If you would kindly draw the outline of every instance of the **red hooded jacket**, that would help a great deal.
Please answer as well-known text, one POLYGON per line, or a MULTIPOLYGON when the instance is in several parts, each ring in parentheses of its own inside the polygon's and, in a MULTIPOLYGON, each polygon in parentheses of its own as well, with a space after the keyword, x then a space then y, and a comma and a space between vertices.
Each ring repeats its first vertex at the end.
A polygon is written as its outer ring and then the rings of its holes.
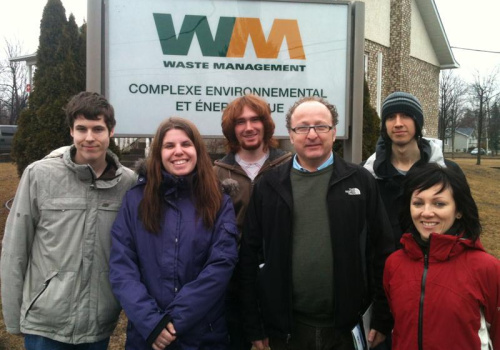
POLYGON ((488 337, 494 349, 500 349, 500 261, 486 252, 479 241, 473 241, 455 236, 431 234, 428 253, 424 253, 411 234, 406 233, 401 240, 404 249, 396 251, 387 259, 384 272, 384 287, 395 322, 393 333, 393 350, 406 350, 461 349, 468 350, 491 349, 488 345, 488 337))

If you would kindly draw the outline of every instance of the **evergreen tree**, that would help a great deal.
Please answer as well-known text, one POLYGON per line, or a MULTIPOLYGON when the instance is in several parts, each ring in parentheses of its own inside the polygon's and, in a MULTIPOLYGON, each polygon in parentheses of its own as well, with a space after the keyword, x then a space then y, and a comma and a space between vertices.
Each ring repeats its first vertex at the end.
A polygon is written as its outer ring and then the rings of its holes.
POLYGON ((362 159, 364 160, 368 159, 369 156, 375 152, 376 144, 378 139, 380 135, 380 119, 375 109, 371 106, 370 101, 370 94, 367 82, 365 79, 364 84, 363 113, 363 132, 362 155, 362 159))
POLYGON ((40 29, 39 47, 37 53, 37 69, 34 75, 34 88, 29 99, 29 107, 21 115, 19 122, 18 131, 15 136, 12 155, 17 164, 18 172, 21 175, 27 165, 34 161, 42 158, 52 150, 73 143, 71 138, 63 109, 71 96, 85 89, 85 39, 86 27, 79 30, 72 14, 67 21, 65 14, 65 10, 60 0, 48 0, 43 12, 40 29))
MULTIPOLYGON (((368 86, 366 79, 365 78, 364 85, 363 108, 363 129, 362 152, 362 159, 365 160, 372 154, 374 153, 377 141, 380 134, 380 119, 376 111, 370 104, 370 94, 368 86)), ((335 142, 333 148, 334 151, 341 156, 343 156, 343 142, 335 142)))
POLYGON ((491 116, 489 128, 490 146, 494 151, 497 156, 500 148, 500 108, 497 102, 495 102, 491 110, 491 116))

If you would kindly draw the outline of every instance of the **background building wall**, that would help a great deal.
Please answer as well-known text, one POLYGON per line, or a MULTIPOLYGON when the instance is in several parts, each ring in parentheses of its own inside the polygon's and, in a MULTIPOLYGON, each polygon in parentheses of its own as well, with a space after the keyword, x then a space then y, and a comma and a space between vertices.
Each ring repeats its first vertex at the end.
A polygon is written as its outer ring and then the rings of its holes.
POLYGON ((411 63, 409 66, 408 73, 411 78, 409 81, 409 87, 408 91, 415 95, 420 101, 422 105, 424 114, 424 136, 438 138, 439 95, 439 67, 433 65, 415 58, 411 58, 411 63))
POLYGON ((365 39, 378 43, 387 47, 390 46, 390 22, 391 4, 391 0, 362 0, 365 4, 365 39))
POLYGON ((437 137, 439 104, 439 77, 440 71, 439 64, 415 0, 364 0, 366 21, 365 28, 365 73, 370 92, 370 101, 373 107, 380 113, 380 106, 385 97, 395 91, 405 91, 413 94, 421 101, 424 112, 425 123, 424 127, 425 135, 429 137, 437 137), (387 43, 387 27, 389 27, 389 43, 387 43), (386 16, 389 6, 389 17, 386 16))

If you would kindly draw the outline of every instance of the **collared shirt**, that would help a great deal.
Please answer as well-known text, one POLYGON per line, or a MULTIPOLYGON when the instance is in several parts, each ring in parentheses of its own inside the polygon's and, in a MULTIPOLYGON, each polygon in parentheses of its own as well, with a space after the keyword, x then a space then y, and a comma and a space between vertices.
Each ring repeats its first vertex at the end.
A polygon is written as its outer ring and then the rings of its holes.
MULTIPOLYGON (((297 154, 295 154, 293 158, 293 168, 303 172, 311 172, 300 165, 298 161, 297 154)), ((323 164, 319 166, 316 170, 320 170, 325 168, 333 164, 334 162, 333 152, 331 152, 330 156, 323 164)))
POLYGON ((265 162, 269 157, 269 152, 267 152, 264 156, 257 161, 255 162, 247 162, 241 159, 241 157, 237 154, 235 154, 235 160, 241 167, 245 172, 249 178, 253 181, 259 172, 265 162))

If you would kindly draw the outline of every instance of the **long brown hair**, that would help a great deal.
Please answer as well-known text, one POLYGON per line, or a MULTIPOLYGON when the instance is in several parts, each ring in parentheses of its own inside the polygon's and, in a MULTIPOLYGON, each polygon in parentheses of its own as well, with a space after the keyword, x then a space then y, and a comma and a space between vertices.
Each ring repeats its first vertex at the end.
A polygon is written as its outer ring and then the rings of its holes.
POLYGON ((159 191, 163 180, 162 171, 163 168, 161 156, 162 146, 164 137, 167 132, 172 129, 176 129, 184 131, 188 137, 193 142, 197 155, 197 163, 195 169, 197 174, 194 178, 192 190, 193 197, 197 214, 203 221, 205 227, 209 228, 213 226, 222 201, 222 194, 215 174, 213 170, 211 161, 202 138, 195 125, 189 121, 185 119, 177 117, 173 117, 167 119, 160 124, 157 130, 149 151, 146 163, 147 177, 147 182, 144 191, 144 196, 140 204, 139 209, 140 217, 146 229, 151 232, 156 233, 160 232, 164 194, 159 191))
POLYGON ((278 142, 273 136, 275 128, 275 124, 271 116, 271 111, 267 101, 256 95, 248 94, 237 98, 230 103, 225 109, 222 116, 221 124, 223 133, 226 138, 226 147, 229 152, 237 153, 242 148, 236 136, 235 131, 236 121, 242 113, 245 106, 246 106, 252 110, 260 117, 264 127, 264 138, 263 136, 264 149, 278 146, 278 142))

